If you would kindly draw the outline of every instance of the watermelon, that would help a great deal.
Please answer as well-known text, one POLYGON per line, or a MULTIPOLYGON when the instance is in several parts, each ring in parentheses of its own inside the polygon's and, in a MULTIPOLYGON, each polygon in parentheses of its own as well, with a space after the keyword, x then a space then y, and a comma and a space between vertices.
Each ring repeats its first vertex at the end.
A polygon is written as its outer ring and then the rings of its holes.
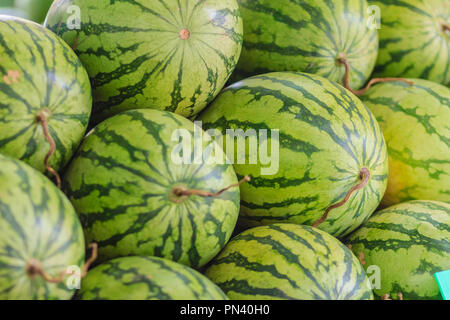
POLYGON ((336 239, 328 234, 313 227, 290 224, 275 224, 250 229, 240 234, 231 240, 220 254, 212 262, 204 274, 219 286, 231 299, 240 300, 281 299, 314 300, 365 300, 373 298, 370 283, 361 264, 348 248, 336 239))
POLYGON ((87 127, 92 106, 92 98, 88 75, 77 56, 73 53, 69 46, 47 29, 33 22, 7 16, 0 16, 0 82, 0 152, 23 161, 42 172, 53 169, 57 171, 66 165, 81 141, 87 127))
POLYGON ((82 281, 81 289, 77 294, 76 299, 81 300, 226 300, 227 298, 220 288, 203 275, 192 269, 169 260, 163 259, 157 257, 137 256, 130 256, 113 259, 92 269, 82 281))
POLYGON ((382 129, 387 145, 389 157, 389 175, 387 191, 382 202, 384 207, 408 200, 419 200, 424 199, 450 202, 450 129, 449 125, 450 113, 450 89, 436 83, 425 80, 415 79, 410 79, 415 85, 409 85, 402 82, 394 82, 378 84, 361 97, 366 106, 374 113, 382 129))
POLYGON ((396 77, 421 78, 444 84, 450 85, 450 2, 446 0, 404 0, 400 1, 384 0, 369 0, 370 4, 379 6, 381 14, 381 27, 379 31, 380 43, 379 54, 375 69, 375 75, 383 77, 396 77))
POLYGON ((75 266, 81 268, 84 261, 84 238, 82 228, 74 209, 67 198, 43 175, 29 166, 17 160, 0 154, 0 300, 33 299, 70 299, 75 291, 69 288, 66 282, 71 279, 65 277, 60 281, 52 283, 44 279, 40 272, 44 272, 51 280, 57 278, 70 267, 75 266))
POLYGON ((373 266, 379 267, 380 286, 374 289, 374 293, 379 297, 387 295, 393 299, 441 299, 438 286, 434 278, 434 273, 450 269, 450 204, 436 201, 416 200, 395 205, 375 213, 362 227, 348 237, 347 241, 355 254, 363 256, 366 268, 373 266))
MULTIPOLYGON (((190 135, 194 135, 194 123, 178 115, 169 112, 150 109, 128 110, 101 123, 86 137, 68 168, 63 180, 66 192, 80 216, 88 241, 99 243, 99 262, 120 256, 138 255, 158 256, 198 268, 209 262, 225 245, 230 238, 238 217, 239 207, 239 188, 233 188, 215 197, 206 197, 198 195, 189 196, 177 193, 179 189, 215 192, 238 182, 231 164, 216 164, 210 161, 212 154, 199 164, 174 161, 173 153, 179 143, 172 135, 178 130, 183 130, 190 135)), ((191 159, 195 154, 187 152, 183 155, 191 159)), ((191 148, 192 153, 198 149, 191 148)))
POLYGON ((15 7, 27 13, 30 19, 36 22, 40 23, 44 22, 47 13, 50 7, 54 0, 15 0, 14 3, 15 7))
POLYGON ((195 115, 209 103, 219 93, 236 66, 242 46, 242 21, 236 0, 191 0, 187 1, 171 0, 142 0, 138 2, 126 0, 61 0, 55 1, 48 14, 45 25, 61 37, 73 47, 87 69, 90 76, 94 94, 93 123, 97 122, 125 110, 140 108, 151 108, 170 111, 188 117, 195 115), (74 4, 80 8, 81 16, 80 27, 75 28, 70 23, 76 20, 76 12, 70 9, 74 4))
MULTIPOLYGON (((385 142, 378 124, 372 114, 357 97, 339 85, 320 76, 303 73, 280 72, 255 76, 229 86, 218 97, 198 118, 205 129, 216 128, 237 144, 237 140, 226 130, 230 129, 248 131, 272 130, 268 141, 276 146, 270 153, 278 160, 269 165, 279 170, 267 171, 268 167, 261 158, 262 146, 259 152, 259 160, 250 164, 248 153, 244 162, 233 161, 237 176, 251 175, 252 180, 241 187, 241 203, 240 224, 247 227, 282 222, 315 225, 329 215, 318 227, 336 236, 343 236, 355 229, 374 212, 382 198, 387 184, 387 155, 385 142), (274 140, 274 130, 279 130, 274 140)), ((230 146, 237 150, 231 142, 224 147, 231 162, 237 158, 236 150, 231 155, 230 146)))
POLYGON ((239 0, 242 15, 244 22, 244 38, 242 54, 233 80, 237 80, 258 74, 281 71, 301 71, 320 75, 334 81, 342 83, 345 72, 344 60, 350 64, 350 86, 356 89, 360 88, 366 83, 374 68, 378 51, 378 34, 376 28, 367 28, 370 17, 366 0, 294 0, 239 0))

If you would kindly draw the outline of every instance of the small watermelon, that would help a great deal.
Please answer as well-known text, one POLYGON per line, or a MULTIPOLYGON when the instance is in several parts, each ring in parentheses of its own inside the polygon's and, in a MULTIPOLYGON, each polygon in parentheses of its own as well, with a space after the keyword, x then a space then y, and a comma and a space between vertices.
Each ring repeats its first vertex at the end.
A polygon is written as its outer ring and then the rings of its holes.
POLYGON ((380 41, 379 55, 375 69, 375 75, 383 77, 397 77, 422 78, 450 86, 450 0, 404 0, 400 1, 386 0, 369 0, 370 4, 379 6, 381 14, 381 27, 379 31, 380 41))
POLYGON ((363 257, 365 262, 365 269, 374 266, 379 268, 380 286, 374 289, 374 293, 379 297, 386 295, 393 299, 441 299, 438 286, 434 278, 435 273, 450 269, 450 204, 436 201, 423 201, 416 200, 392 206, 376 213, 359 229, 349 236, 347 241, 351 246, 354 253, 363 257))
POLYGON ((84 260, 84 251, 85 245, 83 233, 79 220, 68 199, 42 174, 20 161, 1 155, 0 157, 0 300, 33 299, 70 299, 75 292, 67 286, 66 279, 58 283, 51 283, 44 279, 38 271, 42 271, 53 279, 58 278, 68 268, 73 266, 82 267, 84 260))
POLYGON ((376 28, 369 28, 367 23, 370 21, 367 0, 276 0, 239 0, 242 15, 244 22, 244 38, 242 54, 233 80, 239 80, 248 76, 270 72, 285 71, 301 71, 321 75, 341 84, 345 73, 344 58, 349 64, 351 69, 350 74, 350 88, 359 89, 366 83, 374 68, 378 51, 378 34, 376 28))
POLYGON ((242 23, 237 0, 191 0, 187 1, 171 0, 142 0, 138 2, 126 0, 56 0, 50 10, 45 25, 61 37, 73 47, 87 69, 91 79, 94 95, 93 122, 97 122, 125 110, 139 108, 152 108, 170 111, 188 117, 195 115, 207 105, 220 91, 233 71, 239 58, 242 46, 242 23), (69 8, 77 5, 81 14, 80 27, 76 26, 76 13, 69 8))
POLYGON ((197 300, 226 300, 227 298, 221 289, 204 276, 191 268, 176 263, 172 261, 155 257, 136 256, 113 259, 92 269, 82 281, 81 288, 76 297, 79 300, 197 300))
POLYGON ((382 202, 384 207, 408 200, 419 200, 424 199, 450 202, 450 89, 433 82, 417 79, 409 79, 415 84, 411 85, 400 82, 393 82, 378 84, 361 97, 366 106, 373 112, 377 119, 383 132, 387 145, 389 157, 389 175, 387 191, 382 202))
MULTIPOLYGON (((67 170, 64 179, 65 189, 76 210, 80 214, 88 242, 97 242, 99 246, 99 261, 122 256, 135 255, 159 256, 194 267, 200 267, 212 259, 229 240, 237 220, 239 209, 239 188, 233 188, 216 197, 207 197, 196 195, 188 196, 177 193, 180 188, 187 190, 219 191, 237 182, 236 175, 231 164, 215 164, 209 161, 212 154, 199 164, 179 163, 173 161, 173 153, 179 143, 173 136, 176 131, 183 130, 193 137, 194 131, 194 123, 171 112, 148 109, 126 111, 103 122, 88 134, 67 170)), ((193 152, 185 155, 190 159, 194 157, 193 152)))
MULTIPOLYGON (((374 212, 382 198, 387 184, 387 153, 383 135, 373 115, 357 97, 339 85, 320 76, 301 73, 284 72, 261 75, 246 79, 228 87, 219 96, 198 118, 206 129, 217 129, 237 144, 229 130, 255 130, 256 134, 262 130, 280 130, 275 140, 267 134, 268 144, 278 146, 272 153, 273 163, 265 165, 261 157, 263 151, 260 140, 259 160, 252 164, 247 153, 245 161, 238 162, 236 147, 229 158, 234 164, 238 176, 250 175, 253 180, 241 187, 241 204, 240 223, 247 226, 255 226, 280 222, 315 225, 318 219, 331 213, 319 227, 335 236, 342 236, 354 230, 374 212)), ((224 147, 228 155, 231 143, 224 147)))
POLYGON ((289 224, 276 224, 250 229, 233 238, 219 255, 215 258, 204 274, 218 285, 231 299, 242 300, 277 299, 320 300, 355 300, 372 299, 373 296, 369 281, 361 264, 348 248, 327 233, 312 227, 289 224))
POLYGON ((48 161, 49 166, 57 171, 65 166, 80 143, 87 127, 92 106, 91 90, 88 76, 80 61, 67 44, 45 28, 33 22, 7 16, 0 16, 0 105, 0 152, 23 161, 42 172, 46 170, 47 157, 52 148, 55 152, 48 161), (54 144, 49 141, 49 135, 54 144))

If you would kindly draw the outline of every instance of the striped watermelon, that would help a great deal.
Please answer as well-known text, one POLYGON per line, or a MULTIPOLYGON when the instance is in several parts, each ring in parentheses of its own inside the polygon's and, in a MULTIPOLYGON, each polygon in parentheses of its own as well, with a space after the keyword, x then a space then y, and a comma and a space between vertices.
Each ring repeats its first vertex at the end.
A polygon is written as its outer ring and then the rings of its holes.
POLYGON ((350 87, 357 89, 363 86, 372 72, 375 65, 378 49, 378 36, 377 29, 368 29, 369 14, 367 0, 278 0, 239 0, 242 15, 244 22, 244 40, 242 53, 234 80, 238 80, 248 76, 269 72, 284 71, 299 71, 317 74, 341 83, 346 70, 340 59, 345 57, 351 66, 350 79, 350 87))
POLYGON ((142 255, 159 256, 195 267, 200 267, 212 259, 228 241, 235 226, 239 210, 239 188, 234 188, 216 197, 180 196, 175 193, 177 188, 202 190, 215 192, 238 181, 231 165, 209 164, 205 162, 211 158, 206 158, 204 164, 177 164, 173 161, 172 152, 180 142, 172 140, 172 134, 179 129, 185 129, 193 135, 194 124, 181 116, 168 112, 149 109, 142 109, 123 112, 101 123, 87 136, 67 170, 64 179, 66 192, 80 216, 88 242, 96 241, 99 246, 99 261, 127 255, 142 255))
POLYGON ((75 299, 84 300, 179 300, 224 300, 228 298, 215 284, 198 272, 190 268, 165 259, 154 257, 141 257, 134 256, 113 259, 92 269, 82 281, 81 288, 75 299))
POLYGON ((241 129, 245 131, 249 129, 279 129, 279 173, 264 176, 261 171, 262 161, 258 159, 258 164, 234 164, 238 176, 250 175, 252 179, 251 183, 241 186, 241 223, 248 226, 285 222, 311 225, 324 215, 327 209, 343 200, 351 189, 368 179, 363 188, 355 191, 344 205, 331 211, 329 217, 319 227, 337 237, 350 233, 374 212, 382 198, 387 184, 387 154, 384 139, 377 123, 371 112, 363 105, 359 99, 339 85, 319 76, 302 73, 291 73, 286 72, 261 75, 246 79, 225 89, 213 103, 197 118, 203 121, 203 128, 217 128, 225 133, 225 129, 241 129))
POLYGON ((84 237, 80 222, 72 206, 65 196, 44 176, 27 165, 15 159, 0 155, 0 300, 19 299, 70 299, 74 292, 66 286, 66 277, 61 283, 49 283, 38 274, 36 270, 43 270, 49 277, 56 278, 70 266, 82 267, 84 260, 84 237))
POLYGON ((393 299, 441 299, 438 286, 434 278, 434 273, 450 269, 450 204, 436 201, 421 201, 412 201, 392 206, 376 213, 359 229, 348 237, 348 242, 352 247, 353 252, 364 257, 365 267, 376 266, 380 268, 380 287, 373 290, 378 297, 388 294, 393 299))
POLYGON ((49 160, 49 164, 53 169, 58 170, 68 162, 81 140, 88 124, 92 105, 91 92, 88 75, 78 58, 66 44, 52 33, 40 25, 22 19, 5 16, 0 16, 0 103, 0 152, 24 161, 41 172, 45 171, 45 158, 51 148, 44 134, 44 121, 38 117, 44 115, 49 133, 55 143, 55 152, 49 160))
POLYGON ((436 200, 450 202, 450 89, 438 84, 425 80, 411 79, 414 85, 409 85, 402 82, 392 82, 379 84, 360 97, 375 115, 382 129, 387 144, 389 157, 389 181, 387 190, 382 203, 386 206, 409 200, 420 199, 436 200))
POLYGON ((213 261, 206 271, 205 275, 222 288, 231 299, 244 300, 272 299, 331 300, 352 300, 373 299, 373 294, 370 285, 363 268, 358 260, 346 246, 328 234, 312 227, 289 224, 275 224, 250 229, 233 238, 221 253, 213 261))
POLYGON ((386 77, 398 77, 421 78, 444 84, 450 85, 450 2, 446 0, 404 0, 400 1, 384 0, 369 0, 370 4, 379 6, 381 14, 380 45, 379 54, 374 75, 386 77))
POLYGON ((236 66, 242 46, 242 21, 236 0, 191 0, 187 1, 171 0, 142 0, 138 2, 126 0, 57 0, 51 8, 46 20, 46 26, 59 35, 73 47, 87 69, 90 76, 94 92, 94 123, 127 109, 144 108, 152 108, 170 111, 188 117, 195 115, 201 110, 218 94, 236 66), (70 8, 74 5, 79 6, 81 15, 81 27, 74 30, 66 21, 74 21, 73 12, 70 8))

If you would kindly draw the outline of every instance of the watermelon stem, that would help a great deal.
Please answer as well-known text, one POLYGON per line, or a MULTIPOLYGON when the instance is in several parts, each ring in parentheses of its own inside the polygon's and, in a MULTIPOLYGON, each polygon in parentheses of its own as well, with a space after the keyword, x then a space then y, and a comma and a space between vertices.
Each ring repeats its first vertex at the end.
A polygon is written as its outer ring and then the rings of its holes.
POLYGON ((251 180, 250 176, 246 176, 236 184, 231 185, 215 193, 210 192, 202 190, 190 189, 186 189, 183 187, 176 187, 171 191, 178 197, 187 196, 198 195, 196 196, 209 197, 216 197, 220 195, 231 188, 238 187, 242 184, 251 180))
POLYGON ((56 150, 56 146, 55 142, 51 136, 49 132, 48 119, 47 113, 49 113, 49 110, 42 110, 36 117, 37 122, 41 124, 43 131, 45 139, 47 140, 50 145, 50 148, 44 159, 44 163, 46 170, 52 174, 56 179, 57 185, 58 188, 61 189, 61 179, 57 171, 52 168, 49 163, 49 160, 56 150))
MULTIPOLYGON (((62 282, 67 275, 72 275, 75 271, 69 272, 66 270, 62 271, 57 277, 52 277, 43 270, 41 262, 35 259, 30 259, 27 263, 26 269, 26 273, 31 279, 37 276, 41 276, 46 282, 51 283, 58 283, 62 282)), ((91 256, 85 263, 81 271, 80 278, 84 278, 86 276, 89 269, 93 262, 97 259, 98 255, 98 243, 92 243, 88 246, 93 250, 91 256)))
POLYGON ((190 31, 188 29, 184 28, 180 30, 179 35, 182 40, 188 40, 190 37, 190 31))
POLYGON ((444 24, 443 22, 442 27, 443 32, 449 32, 450 30, 450 25, 445 23, 444 24))
POLYGON ((378 83, 387 82, 401 81, 406 83, 410 85, 414 85, 414 83, 413 82, 403 78, 375 78, 371 79, 365 87, 359 90, 355 90, 351 88, 350 83, 350 73, 351 69, 350 64, 345 54, 341 54, 337 60, 338 62, 343 64, 345 68, 345 74, 343 78, 343 83, 345 88, 352 92, 354 94, 358 96, 363 94, 367 92, 373 85, 378 83))
POLYGON ((368 168, 363 167, 360 171, 360 176, 361 182, 356 185, 349 190, 344 199, 337 203, 332 205, 325 210, 325 212, 322 217, 317 220, 313 223, 313 227, 317 227, 326 220, 330 211, 336 208, 343 206, 349 199, 353 192, 354 192, 366 186, 370 178, 370 172, 368 168))

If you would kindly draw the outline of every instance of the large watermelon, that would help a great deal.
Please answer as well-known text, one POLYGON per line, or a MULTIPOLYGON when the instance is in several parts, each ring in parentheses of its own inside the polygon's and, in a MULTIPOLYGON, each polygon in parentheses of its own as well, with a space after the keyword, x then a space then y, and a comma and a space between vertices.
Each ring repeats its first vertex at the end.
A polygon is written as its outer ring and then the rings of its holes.
POLYGON ((363 256, 366 268, 375 266, 379 268, 380 287, 373 290, 379 298, 387 294, 391 299, 441 299, 438 286, 434 278, 434 273, 450 269, 450 204, 434 201, 421 201, 412 201, 392 206, 376 213, 359 229, 348 237, 348 242, 351 246, 354 253, 363 256))
POLYGON ((307 226, 302 226, 290 224, 276 224, 251 229, 244 232, 232 239, 219 256, 215 258, 204 274, 220 286, 231 299, 246 300, 270 299, 345 300, 373 299, 373 296, 369 281, 361 264, 348 248, 336 239, 323 231, 307 226))
MULTIPOLYGON (((181 188, 215 192, 236 183, 237 179, 232 165, 207 163, 212 158, 208 157, 201 164, 187 164, 174 162, 173 153, 179 143, 173 136, 176 130, 184 130, 193 136, 194 124, 190 121, 171 112, 145 109, 123 112, 99 124, 85 139, 66 172, 64 179, 66 192, 80 216, 86 233, 87 240, 98 242, 100 261, 116 257, 130 255, 147 255, 164 257, 194 267, 202 266, 212 259, 228 241, 234 228, 239 210, 239 188, 233 188, 217 197, 189 196, 180 195, 175 191, 181 188)), ((188 158, 192 158, 193 154, 186 151, 188 158)))
POLYGON ((398 77, 422 78, 445 84, 450 85, 450 2, 446 0, 404 0, 400 1, 386 0, 369 0, 370 4, 379 6, 381 14, 380 45, 379 54, 375 70, 375 75, 389 77, 393 76, 398 77))
POLYGON ((75 299, 86 300, 188 300, 223 300, 227 299, 226 295, 215 284, 198 272, 190 268, 165 259, 154 257, 138 257, 134 256, 113 259, 92 269, 82 281, 81 288, 75 299))
POLYGON ((342 59, 346 59, 351 67, 350 78, 350 86, 357 89, 363 86, 368 79, 375 65, 378 49, 378 36, 376 28, 369 28, 370 17, 366 0, 262 0, 239 0, 242 15, 244 22, 244 38, 243 49, 234 80, 238 80, 248 76, 269 72, 282 71, 299 71, 317 74, 341 83, 345 73, 345 67, 342 59))
MULTIPOLYGON (((331 209, 330 214, 320 228, 336 236, 345 235, 355 229, 374 212, 382 198, 387 184, 387 155, 385 143, 379 127, 372 114, 357 97, 336 83, 316 75, 283 72, 267 74, 249 78, 228 87, 218 97, 199 117, 205 128, 217 128, 225 134, 227 129, 258 130, 279 130, 278 140, 268 138, 270 144, 279 143, 279 148, 272 151, 279 161, 278 172, 263 172, 270 165, 264 164, 260 156, 256 164, 250 164, 248 153, 245 164, 234 163, 235 169, 239 176, 250 175, 253 181, 241 187, 241 223, 252 226, 281 222, 288 222, 311 225, 331 209)), ((229 154, 230 162, 238 157, 229 154)), ((230 144, 224 148, 229 153, 230 144)), ((233 138, 229 132, 228 137, 233 138)))
POLYGON ((84 239, 81 225, 73 208, 65 196, 43 175, 20 161, 0 155, 0 300, 11 299, 70 299, 74 292, 66 286, 66 280, 71 280, 66 277, 60 283, 50 283, 41 276, 40 271, 44 272, 50 279, 56 279, 71 266, 82 267, 84 259, 84 239))
POLYGON ((187 1, 171 0, 142 0, 138 2, 126 0, 57 0, 51 8, 45 25, 59 35, 73 47, 87 69, 90 76, 94 92, 94 123, 126 109, 149 108, 171 111, 187 117, 197 114, 201 110, 218 94, 233 71, 240 55, 242 44, 242 21, 236 0, 191 0, 187 1), (70 29, 77 13, 69 9, 73 5, 78 6, 81 14, 80 28, 70 29))
POLYGON ((394 82, 378 84, 361 97, 363 101, 375 115, 380 125, 387 143, 389 158, 389 172, 388 187, 382 203, 387 206, 407 200, 420 199, 436 200, 450 202, 450 89, 443 86, 426 80, 410 79, 415 85, 409 85, 402 82, 394 82))
POLYGON ((92 104, 91 92, 88 75, 77 57, 72 51, 69 46, 51 32, 38 24, 18 18, 0 16, 0 152, 22 160, 42 172, 46 170, 45 159, 51 148, 49 135, 55 144, 55 150, 48 163, 53 169, 58 170, 64 166, 69 160, 78 146, 84 134, 89 121, 92 104), (49 134, 44 134, 47 129, 49 134))

